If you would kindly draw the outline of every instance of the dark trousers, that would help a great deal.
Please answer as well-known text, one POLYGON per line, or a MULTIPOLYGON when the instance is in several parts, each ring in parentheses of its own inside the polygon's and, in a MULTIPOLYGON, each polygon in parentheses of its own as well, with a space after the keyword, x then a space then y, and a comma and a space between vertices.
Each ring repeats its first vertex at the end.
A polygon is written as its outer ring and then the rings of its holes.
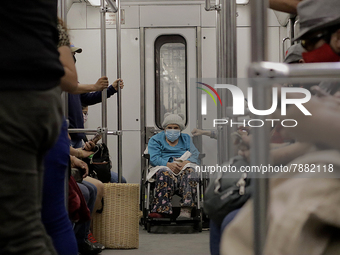
POLYGON ((65 205, 65 179, 69 161, 70 159, 70 141, 68 137, 67 124, 66 120, 64 120, 61 130, 61 132, 56 143, 49 151, 45 157, 44 161, 45 169, 44 175, 43 192, 42 220, 46 230, 52 239, 55 248, 59 255, 78 255, 78 250, 77 243, 71 222, 68 215, 65 205))
MULTIPOLYGON (((97 189, 95 185, 91 183, 84 181, 81 182, 83 183, 78 183, 78 185, 83 195, 91 214, 92 214, 94 208, 95 202, 97 195, 97 189)), ((90 225, 91 221, 89 221, 85 223, 76 223, 74 229, 74 230, 78 245, 79 245, 85 241, 90 230, 90 225)))
POLYGON ((51 241, 46 232, 41 220, 41 203, 42 195, 43 157, 46 152, 55 142, 60 130, 62 117, 61 101, 60 96, 61 91, 59 86, 50 90, 44 91, 0 91, 0 254, 5 255, 11 254, 30 255, 54 255, 56 254, 51 241))
POLYGON ((212 221, 211 219, 210 222, 210 249, 211 255, 219 255, 220 253, 220 241, 224 230, 227 226, 234 218, 237 214, 240 209, 236 209, 228 214, 226 216, 223 220, 222 224, 220 226, 212 221))

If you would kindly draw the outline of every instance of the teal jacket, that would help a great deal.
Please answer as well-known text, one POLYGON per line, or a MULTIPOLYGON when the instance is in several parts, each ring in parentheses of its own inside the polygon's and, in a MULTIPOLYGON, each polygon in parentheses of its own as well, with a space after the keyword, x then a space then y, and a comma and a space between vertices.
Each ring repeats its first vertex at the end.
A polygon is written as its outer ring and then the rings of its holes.
POLYGON ((165 166, 169 162, 173 162, 174 158, 178 158, 182 156, 188 150, 192 155, 187 160, 191 162, 199 165, 200 163, 199 156, 199 152, 194 145, 190 136, 186 134, 181 133, 177 146, 171 146, 167 143, 164 130, 156 135, 150 138, 148 145, 148 151, 150 155, 150 164, 153 166, 165 166))

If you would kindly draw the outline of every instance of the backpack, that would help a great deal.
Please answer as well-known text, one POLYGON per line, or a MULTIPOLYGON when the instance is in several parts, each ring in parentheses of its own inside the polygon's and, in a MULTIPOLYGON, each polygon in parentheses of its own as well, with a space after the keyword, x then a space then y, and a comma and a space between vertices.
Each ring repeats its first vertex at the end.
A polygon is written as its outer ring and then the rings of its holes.
POLYGON ((110 182, 111 178, 111 172, 112 164, 110 159, 108 147, 103 143, 99 144, 97 144, 94 149, 94 154, 89 157, 85 159, 82 159, 88 164, 89 170, 89 176, 90 176, 99 180, 104 183, 106 183, 110 182))
MULTIPOLYGON (((250 197, 252 192, 252 187, 250 184, 251 180, 248 173, 237 173, 217 172, 217 178, 211 179, 204 196, 204 211, 213 221, 219 225, 221 224, 225 216, 231 212, 242 207, 247 201, 250 197)), ((250 165, 240 156, 236 156, 230 160, 229 165, 235 166, 238 170, 242 166, 250 165)))

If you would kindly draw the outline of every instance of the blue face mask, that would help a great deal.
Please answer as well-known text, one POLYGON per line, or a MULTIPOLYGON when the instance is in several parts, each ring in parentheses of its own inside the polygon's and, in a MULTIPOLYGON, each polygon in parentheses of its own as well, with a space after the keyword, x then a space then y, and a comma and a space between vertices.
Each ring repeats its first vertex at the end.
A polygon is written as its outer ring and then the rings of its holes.
POLYGON ((180 134, 180 130, 170 129, 168 130, 166 130, 165 133, 166 137, 170 142, 174 142, 175 141, 179 138, 180 134))

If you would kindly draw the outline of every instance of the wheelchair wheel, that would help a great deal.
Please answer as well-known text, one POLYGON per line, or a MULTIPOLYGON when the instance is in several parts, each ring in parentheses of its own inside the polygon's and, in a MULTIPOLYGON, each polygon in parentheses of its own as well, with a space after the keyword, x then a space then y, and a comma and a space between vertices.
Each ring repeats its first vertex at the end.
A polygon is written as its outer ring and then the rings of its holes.
POLYGON ((194 226, 194 230, 195 228, 198 232, 202 232, 202 221, 201 220, 197 222, 195 222, 194 226))
POLYGON ((147 222, 146 225, 147 232, 150 233, 151 231, 151 223, 149 222, 147 222))
POLYGON ((201 220, 198 224, 198 231, 201 232, 202 232, 202 222, 201 220))

